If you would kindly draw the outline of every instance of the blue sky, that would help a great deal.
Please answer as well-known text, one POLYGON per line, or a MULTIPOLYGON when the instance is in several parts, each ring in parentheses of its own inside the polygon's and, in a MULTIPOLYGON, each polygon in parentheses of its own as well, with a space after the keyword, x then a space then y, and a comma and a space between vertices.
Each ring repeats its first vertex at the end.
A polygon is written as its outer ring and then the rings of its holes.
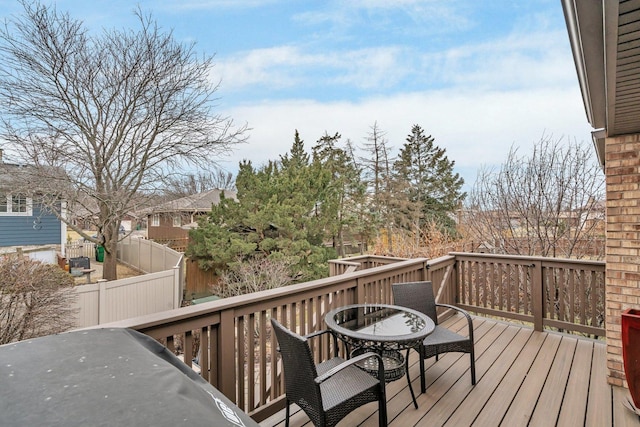
MULTIPOLYGON (((592 144, 571 53, 560 0, 187 0, 181 1, 59 0, 56 7, 83 21, 91 29, 134 26, 133 9, 137 3, 180 41, 196 43, 196 51, 215 56, 212 80, 220 81, 218 112, 250 127, 248 143, 237 147, 229 158, 219 159, 222 166, 235 173, 239 160, 248 159, 258 166, 287 152, 292 146, 294 131, 298 129, 308 151, 324 133, 338 133, 357 144, 362 144, 376 122, 396 153, 415 123, 422 127, 456 164, 455 168, 471 186, 479 168, 500 164, 513 144, 524 154, 544 135, 592 144)), ((0 15, 4 18, 21 10, 16 1, 0 0, 0 15)))

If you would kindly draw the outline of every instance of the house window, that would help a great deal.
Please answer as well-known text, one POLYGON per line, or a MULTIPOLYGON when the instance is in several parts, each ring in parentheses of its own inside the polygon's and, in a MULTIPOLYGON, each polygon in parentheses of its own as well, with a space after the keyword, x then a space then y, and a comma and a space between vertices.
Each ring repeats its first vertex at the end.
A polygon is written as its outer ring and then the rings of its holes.
POLYGON ((151 226, 157 227, 160 226, 160 215, 158 214, 153 214, 152 217, 151 226))
POLYGON ((173 219, 173 226, 176 227, 180 227, 181 225, 181 217, 179 216, 174 216, 173 219))
POLYGON ((4 195, 0 195, 0 215, 7 216, 32 216, 32 199, 23 195, 17 194, 10 194, 4 195))

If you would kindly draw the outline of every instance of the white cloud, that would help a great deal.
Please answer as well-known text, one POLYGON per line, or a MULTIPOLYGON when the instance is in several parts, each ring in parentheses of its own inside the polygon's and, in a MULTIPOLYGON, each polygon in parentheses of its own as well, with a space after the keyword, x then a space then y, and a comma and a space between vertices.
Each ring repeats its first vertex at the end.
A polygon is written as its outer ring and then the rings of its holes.
POLYGON ((324 7, 311 11, 303 12, 295 15, 293 19, 305 25, 312 26, 329 26, 328 33, 332 34, 336 33, 343 34, 355 27, 364 23, 381 31, 401 33, 405 30, 405 26, 399 26, 398 22, 388 18, 389 13, 402 13, 405 22, 409 25, 414 33, 417 31, 425 35, 430 34, 448 33, 465 29, 472 25, 469 19, 462 12, 465 8, 465 1, 448 0, 444 2, 440 0, 332 0, 324 3, 324 7))
POLYGON ((455 161, 457 169, 470 185, 475 178, 475 173, 481 165, 496 165, 504 161, 512 144, 526 150, 544 135, 571 137, 589 144, 590 136, 578 87, 563 90, 553 89, 530 89, 507 92, 485 91, 471 92, 452 90, 412 93, 369 99, 358 102, 338 102, 324 103, 308 100, 281 100, 234 108, 229 114, 240 122, 247 121, 252 129, 249 143, 240 147, 226 164, 228 169, 235 171, 240 160, 247 159, 258 165, 277 159, 291 148, 295 129, 298 129, 308 151, 324 133, 340 132, 344 140, 348 138, 358 144, 363 143, 374 122, 384 131, 395 153, 401 147, 413 124, 417 124, 434 137, 437 145, 446 149, 448 157, 455 161))
POLYGON ((225 58, 218 58, 214 72, 215 76, 221 76, 224 90, 240 90, 259 85, 273 89, 295 87, 308 88, 316 86, 335 85, 346 85, 356 88, 365 89, 377 87, 386 87, 399 82, 404 75, 411 71, 410 66, 402 64, 402 56, 407 52, 395 46, 342 51, 318 52, 306 52, 303 48, 295 46, 279 46, 271 48, 258 49, 225 58))
POLYGON ((542 31, 529 33, 518 32, 503 38, 481 43, 471 43, 437 52, 420 51, 417 47, 390 45, 381 45, 355 49, 312 50, 299 45, 288 45, 242 52, 231 57, 217 58, 216 74, 222 74, 223 90, 236 91, 258 86, 268 87, 273 89, 298 87, 311 95, 315 90, 324 91, 359 90, 366 94, 369 90, 384 91, 392 87, 395 91, 450 87, 480 87, 504 90, 527 87, 566 87, 575 83, 575 71, 565 34, 560 31, 542 31))

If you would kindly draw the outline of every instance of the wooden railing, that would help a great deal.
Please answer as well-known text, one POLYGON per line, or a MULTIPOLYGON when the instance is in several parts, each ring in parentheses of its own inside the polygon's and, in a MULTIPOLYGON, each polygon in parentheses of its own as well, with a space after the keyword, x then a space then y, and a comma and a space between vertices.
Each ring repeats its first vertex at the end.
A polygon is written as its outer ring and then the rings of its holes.
MULTIPOLYGON (((331 262, 332 277, 272 290, 210 302, 101 326, 134 328, 159 340, 182 355, 189 366, 196 359, 202 376, 259 422, 284 407, 284 386, 276 349, 278 344, 270 330, 269 318, 273 317, 301 335, 325 328, 324 316, 331 309, 351 303, 391 303, 391 283, 430 280, 434 283, 439 302, 459 305, 473 312, 533 323, 537 330, 547 326, 603 336, 604 264, 590 262, 459 253, 432 260, 422 258, 407 260, 393 258, 362 256, 331 262)), ((330 342, 326 340, 314 344, 314 354, 319 362, 330 354, 330 342)))
POLYGON ((457 305, 472 312, 532 323, 535 330, 541 331, 545 327, 567 332, 575 332, 600 337, 605 335, 605 288, 604 284, 605 266, 604 261, 589 261, 551 258, 459 253, 451 253, 456 260, 457 280, 457 305))

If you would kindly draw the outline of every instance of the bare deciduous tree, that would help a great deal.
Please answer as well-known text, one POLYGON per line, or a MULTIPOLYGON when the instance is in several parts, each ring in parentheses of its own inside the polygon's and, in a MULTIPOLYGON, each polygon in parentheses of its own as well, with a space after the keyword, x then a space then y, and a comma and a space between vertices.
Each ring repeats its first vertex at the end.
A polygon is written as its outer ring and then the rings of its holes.
MULTIPOLYGON (((106 30, 94 33, 84 28, 82 23, 51 7, 23 0, 24 14, 7 22, 0 30, 0 137, 4 140, 7 156, 13 155, 17 161, 33 165, 36 173, 31 176, 22 192, 37 185, 45 193, 67 201, 69 211, 84 208, 94 220, 97 237, 92 236, 70 223, 70 227, 86 238, 105 247, 104 279, 116 279, 116 247, 120 222, 123 217, 145 203, 143 195, 157 191, 168 175, 175 175, 184 170, 207 170, 214 166, 217 157, 228 152, 234 143, 241 141, 245 127, 235 128, 231 120, 214 113, 213 109, 217 87, 211 80, 212 57, 198 58, 193 46, 177 43, 170 32, 163 32, 151 17, 138 10, 139 30, 106 30)), ((52 202, 51 209, 65 219, 52 202)))
MULTIPOLYGON (((378 229, 383 227, 388 245, 387 250, 390 254, 394 250, 391 237, 394 233, 392 220, 395 195, 395 190, 392 177, 392 164, 394 160, 389 154, 392 149, 389 145, 385 132, 379 128, 377 121, 370 127, 371 131, 367 136, 362 148, 367 155, 360 158, 360 162, 363 166, 363 175, 370 195, 372 215, 371 222, 378 229)), ((381 238, 378 234, 377 239, 381 238)))
POLYGON ((583 147, 574 141, 566 141, 545 136, 535 144, 530 156, 520 156, 517 149, 512 148, 498 171, 484 169, 480 172, 467 202, 464 223, 472 239, 493 245, 498 252, 511 254, 562 257, 574 257, 595 256, 580 246, 585 243, 592 243, 597 236, 602 235, 604 224, 604 175, 594 158, 593 149, 583 147))
POLYGON ((283 260, 278 260, 256 257, 247 260, 239 259, 228 269, 224 271, 220 277, 220 283, 213 288, 214 293, 222 297, 228 297, 242 295, 264 290, 277 288, 288 285, 293 283, 294 281, 290 274, 290 266, 283 260))
POLYGON ((0 344, 7 343, 62 332, 70 329, 75 326, 75 320, 73 304, 75 300, 75 294, 69 288, 74 285, 74 278, 56 265, 46 264, 20 256, 0 256, 0 344))
POLYGON ((167 177, 167 179, 163 193, 164 198, 171 200, 180 198, 200 193, 217 188, 224 190, 235 190, 235 185, 233 173, 219 170, 214 173, 202 173, 183 175, 176 177, 167 177))

